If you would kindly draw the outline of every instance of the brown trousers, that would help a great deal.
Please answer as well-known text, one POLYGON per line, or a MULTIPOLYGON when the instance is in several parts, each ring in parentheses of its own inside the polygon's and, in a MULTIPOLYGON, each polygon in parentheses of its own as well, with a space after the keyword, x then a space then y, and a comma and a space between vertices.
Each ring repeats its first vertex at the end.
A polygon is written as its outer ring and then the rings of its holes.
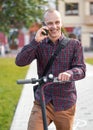
MULTIPOLYGON (((46 107, 47 121, 48 126, 53 121, 56 127, 56 130, 72 130, 73 126, 73 122, 74 118, 76 105, 74 105, 69 109, 65 111, 59 111, 55 112, 52 104, 50 102, 46 107)), ((28 130, 44 130, 43 126, 42 115, 41 107, 38 103, 34 102, 34 106, 33 106, 31 114, 29 119, 28 126, 28 130)))

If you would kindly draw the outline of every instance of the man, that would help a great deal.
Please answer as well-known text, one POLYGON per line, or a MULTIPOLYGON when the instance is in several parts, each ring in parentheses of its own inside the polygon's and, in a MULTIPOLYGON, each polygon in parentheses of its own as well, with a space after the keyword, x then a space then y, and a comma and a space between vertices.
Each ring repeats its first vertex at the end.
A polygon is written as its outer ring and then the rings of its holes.
MULTIPOLYGON (((78 40, 72 39, 71 38, 68 44, 67 44, 65 48, 61 50, 57 57, 55 59, 51 67, 47 73, 48 74, 52 73, 53 75, 58 77, 59 80, 64 81, 72 80, 72 82, 61 84, 55 83, 57 84, 50 85, 44 89, 45 99, 46 105, 47 121, 48 125, 53 121, 56 127, 56 130, 72 130, 74 117, 75 113, 77 95, 76 93, 75 82, 73 81, 79 80, 85 77, 85 73, 86 67, 84 63, 83 52, 81 44, 78 40)), ((44 22, 46 26, 41 27, 37 32, 34 39, 31 42, 31 43, 23 47, 23 48, 16 58, 16 64, 19 66, 24 66, 29 64, 35 59, 37 59, 37 66, 39 79, 42 75, 45 67, 52 54, 57 48, 60 42, 64 38, 64 34, 61 32, 62 24, 60 13, 57 10, 49 9, 44 13, 44 22), (43 35, 44 32, 45 34, 45 29, 49 30, 48 31, 48 35, 43 35)), ((43 126, 42 115, 40 104, 40 96, 38 87, 35 93, 35 101, 32 110, 28 125, 28 130, 43 130, 43 126)))

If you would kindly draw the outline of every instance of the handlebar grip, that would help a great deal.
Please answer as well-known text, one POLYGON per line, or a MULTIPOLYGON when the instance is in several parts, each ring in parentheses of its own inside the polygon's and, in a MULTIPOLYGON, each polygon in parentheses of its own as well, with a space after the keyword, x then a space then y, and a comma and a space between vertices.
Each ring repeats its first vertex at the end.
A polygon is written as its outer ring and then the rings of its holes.
POLYGON ((24 80, 17 80, 17 84, 24 84, 31 83, 31 79, 28 79, 24 80))

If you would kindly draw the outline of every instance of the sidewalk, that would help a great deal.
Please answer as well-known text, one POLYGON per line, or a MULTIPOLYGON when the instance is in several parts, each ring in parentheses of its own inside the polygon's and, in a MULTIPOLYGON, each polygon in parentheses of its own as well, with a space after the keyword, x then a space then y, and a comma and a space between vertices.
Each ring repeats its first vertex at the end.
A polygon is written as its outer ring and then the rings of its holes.
MULTIPOLYGON (((75 121, 73 130, 92 130, 93 128, 93 96, 93 81, 92 83, 93 77, 93 66, 87 64, 87 75, 85 79, 81 80, 76 82, 77 90, 78 94, 77 107, 75 121)), ((27 125, 30 114, 33 104, 34 97, 33 94, 33 85, 29 84, 25 84, 27 85, 24 85, 22 93, 16 110, 13 121, 11 125, 11 126, 10 130, 27 130, 27 125)), ((33 77, 37 77, 36 61, 32 61, 34 62, 31 64, 27 74, 26 79, 33 78, 33 77)), ((55 127, 53 123, 49 126, 49 130, 55 130, 55 127)), ((18 87, 20 87, 19 85, 18 87)))
MULTIPOLYGON (((23 90, 18 104, 14 117, 10 130, 27 130, 27 125, 31 110, 33 103, 34 98, 33 93, 33 85, 31 84, 25 84, 23 88, 23 90)), ((27 74, 26 79, 37 77, 37 73, 36 62, 35 60, 30 66, 30 67, 27 74)), ((17 86, 20 87, 20 86, 21 85, 17 86)))
POLYGON ((87 58, 93 58, 93 51, 88 51, 90 52, 84 52, 84 57, 87 58))

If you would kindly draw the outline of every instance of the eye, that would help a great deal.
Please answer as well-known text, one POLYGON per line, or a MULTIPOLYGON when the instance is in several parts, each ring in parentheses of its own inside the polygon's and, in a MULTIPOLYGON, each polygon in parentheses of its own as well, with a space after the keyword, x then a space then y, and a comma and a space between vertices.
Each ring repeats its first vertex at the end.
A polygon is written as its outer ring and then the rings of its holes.
POLYGON ((53 23, 52 22, 48 22, 47 25, 51 26, 53 23))
POLYGON ((56 21, 55 23, 56 25, 60 24, 60 21, 56 21))

